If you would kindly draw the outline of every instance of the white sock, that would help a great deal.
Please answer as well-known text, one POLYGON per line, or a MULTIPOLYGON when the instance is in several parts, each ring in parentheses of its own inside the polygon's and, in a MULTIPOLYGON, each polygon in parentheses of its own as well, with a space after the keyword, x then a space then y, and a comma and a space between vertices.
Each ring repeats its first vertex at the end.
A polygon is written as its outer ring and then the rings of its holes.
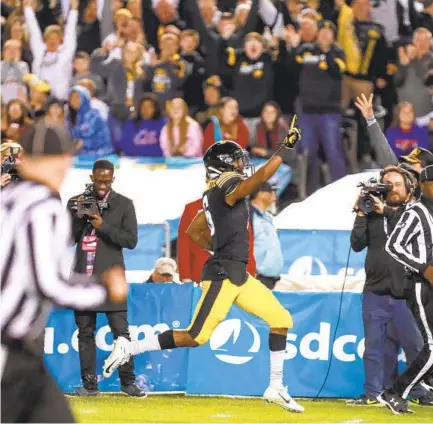
POLYGON ((283 370, 285 350, 281 351, 270 351, 270 387, 277 389, 283 388, 283 370))
POLYGON ((156 351, 162 350, 158 339, 158 335, 152 335, 154 336, 147 337, 143 340, 137 341, 131 341, 129 345, 129 352, 131 356, 134 356, 145 352, 156 351))

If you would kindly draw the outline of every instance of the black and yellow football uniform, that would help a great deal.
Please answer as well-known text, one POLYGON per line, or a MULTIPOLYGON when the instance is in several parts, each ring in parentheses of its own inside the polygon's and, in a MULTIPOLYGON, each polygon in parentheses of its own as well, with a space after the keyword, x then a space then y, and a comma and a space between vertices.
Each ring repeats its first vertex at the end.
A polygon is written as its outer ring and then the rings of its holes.
POLYGON ((246 266, 248 262, 249 240, 248 235, 249 211, 246 199, 240 200, 231 207, 225 200, 227 196, 234 192, 243 178, 238 172, 225 172, 209 182, 203 196, 203 207, 212 238, 212 247, 214 254, 205 264, 202 274, 202 285, 203 293, 195 311, 192 322, 188 329, 190 334, 199 345, 207 342, 217 325, 224 320, 233 303, 250 313, 257 316, 267 322, 271 328, 292 328, 293 324, 291 315, 279 302, 267 287, 246 272, 246 266))

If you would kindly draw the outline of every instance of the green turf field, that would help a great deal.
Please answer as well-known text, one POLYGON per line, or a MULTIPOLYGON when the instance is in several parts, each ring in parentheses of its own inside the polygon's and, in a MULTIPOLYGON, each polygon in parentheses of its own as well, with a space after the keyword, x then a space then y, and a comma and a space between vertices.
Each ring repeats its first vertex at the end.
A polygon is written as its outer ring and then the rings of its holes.
POLYGON ((300 402, 307 410, 301 414, 290 413, 275 405, 266 403, 260 399, 244 399, 176 396, 159 396, 153 395, 143 399, 134 399, 120 395, 101 395, 94 398, 69 398, 78 422, 85 423, 127 423, 131 422, 142 423, 279 423, 339 423, 350 424, 373 423, 433 423, 433 407, 410 407, 417 413, 409 415, 396 416, 383 407, 364 407, 346 406, 344 401, 318 401, 304 400, 300 402))

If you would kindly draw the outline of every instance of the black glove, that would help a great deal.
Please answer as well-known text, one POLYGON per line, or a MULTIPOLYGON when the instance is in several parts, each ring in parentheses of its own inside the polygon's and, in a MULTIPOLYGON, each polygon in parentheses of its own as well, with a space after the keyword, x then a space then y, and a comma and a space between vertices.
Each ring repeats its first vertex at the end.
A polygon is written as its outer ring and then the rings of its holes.
POLYGON ((291 155, 290 150, 294 148, 296 144, 301 137, 301 130, 297 126, 297 118, 295 114, 294 116, 289 129, 281 145, 275 154, 279 156, 283 159, 283 162, 288 162, 291 155))

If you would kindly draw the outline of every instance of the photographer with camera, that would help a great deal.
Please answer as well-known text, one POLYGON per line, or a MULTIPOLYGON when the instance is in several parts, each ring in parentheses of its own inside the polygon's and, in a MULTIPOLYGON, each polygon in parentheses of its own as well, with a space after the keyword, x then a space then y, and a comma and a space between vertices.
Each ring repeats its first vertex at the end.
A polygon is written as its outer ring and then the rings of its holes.
MULTIPOLYGON (((92 173, 90 177, 92 184, 87 185, 85 192, 70 199, 67 206, 72 216, 72 225, 73 239, 76 244, 75 265, 74 271, 80 273, 99 276, 109 268, 115 265, 125 268, 122 248, 134 249, 137 244, 137 221, 133 201, 112 190, 112 184, 114 180, 114 165, 107 160, 99 160, 94 163, 92 173)), ((96 366, 96 352, 95 335, 97 312, 105 312, 108 322, 115 339, 121 336, 129 339, 129 334, 127 318, 127 301, 123 303, 115 304, 109 302, 98 308, 86 311, 75 311, 75 319, 78 329, 78 337, 81 374, 83 386, 76 390, 79 396, 93 396, 98 394, 96 366)), ((134 367, 132 359, 118 369, 122 391, 130 396, 141 397, 147 395, 135 385, 134 367)))
POLYGON ((2 188, 6 186, 11 182, 19 180, 18 170, 17 169, 17 163, 18 165, 20 160, 19 158, 22 151, 21 145, 12 141, 8 140, 3 140, 1 146, 1 186, 2 188))
MULTIPOLYGON (((380 396, 385 388, 390 387, 395 374, 399 346, 404 349, 408 363, 415 359, 422 346, 422 339, 412 314, 405 302, 403 285, 405 276, 404 267, 393 260, 384 250, 389 236, 411 200, 417 183, 414 177, 408 171, 396 166, 388 166, 382 170, 379 181, 375 180, 362 185, 362 190, 354 209, 357 214, 351 236, 351 247, 357 253, 368 247, 365 263, 366 280, 363 293, 362 305, 365 340, 365 351, 363 356, 365 375, 365 392, 361 398, 347 402, 352 405, 377 405, 382 402, 380 396)), ((433 394, 419 385, 413 388, 411 395, 418 404, 433 405, 433 394)))

